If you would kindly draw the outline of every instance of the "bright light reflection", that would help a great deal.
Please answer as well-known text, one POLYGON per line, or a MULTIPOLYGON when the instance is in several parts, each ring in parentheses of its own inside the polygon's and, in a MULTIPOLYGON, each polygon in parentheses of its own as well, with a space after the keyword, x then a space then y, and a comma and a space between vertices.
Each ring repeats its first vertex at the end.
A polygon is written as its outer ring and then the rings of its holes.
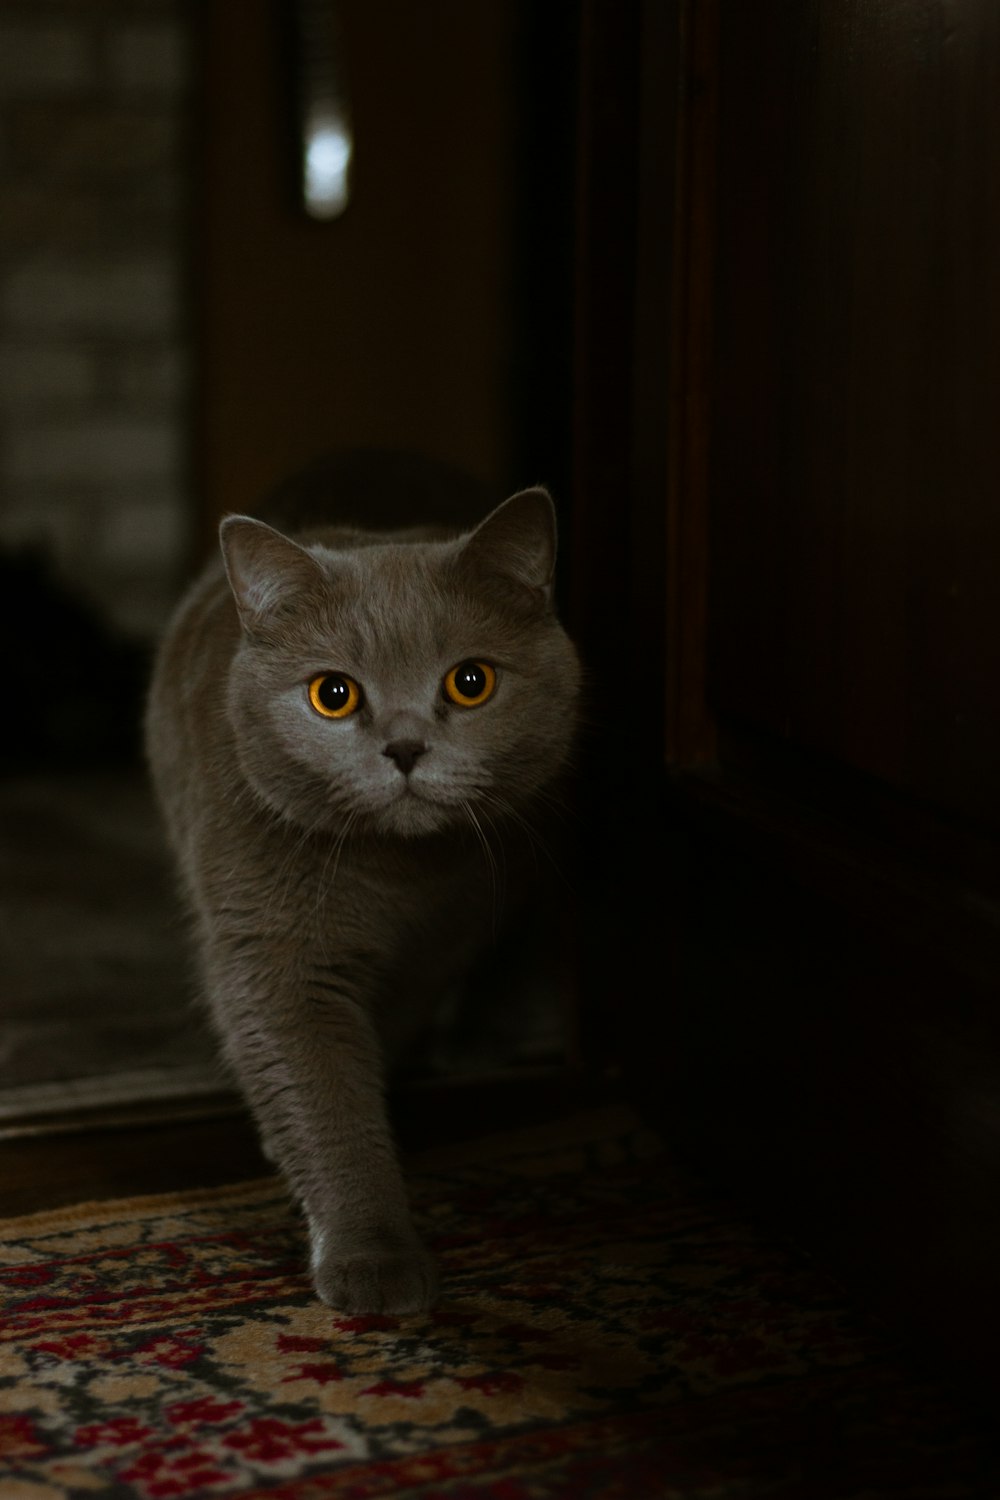
POLYGON ((352 138, 345 122, 334 117, 318 118, 307 127, 304 172, 304 194, 306 210, 313 217, 327 219, 336 217, 347 207, 349 196, 349 172, 352 153, 352 138))

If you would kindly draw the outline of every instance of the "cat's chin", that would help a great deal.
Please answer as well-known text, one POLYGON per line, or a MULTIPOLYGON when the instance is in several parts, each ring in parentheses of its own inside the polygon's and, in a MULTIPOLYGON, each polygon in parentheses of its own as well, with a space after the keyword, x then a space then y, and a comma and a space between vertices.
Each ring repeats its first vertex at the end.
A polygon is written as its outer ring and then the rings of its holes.
POLYGON ((380 808, 377 817, 378 828, 383 833, 407 838, 424 836, 441 832, 458 821, 455 808, 409 792, 395 798, 380 808))

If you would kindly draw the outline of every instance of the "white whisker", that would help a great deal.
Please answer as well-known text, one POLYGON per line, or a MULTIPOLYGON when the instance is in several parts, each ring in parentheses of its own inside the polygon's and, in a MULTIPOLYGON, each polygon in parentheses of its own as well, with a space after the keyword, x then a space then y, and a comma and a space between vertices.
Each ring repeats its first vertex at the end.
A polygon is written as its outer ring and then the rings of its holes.
POLYGON ((570 889, 570 884, 563 869, 546 840, 537 827, 533 825, 515 805, 491 788, 481 788, 478 795, 482 802, 493 807, 500 816, 515 824, 523 833, 527 841, 537 870, 539 851, 562 882, 570 889))
POLYGON ((498 922, 500 889, 500 876, 496 858, 480 821, 468 800, 463 798, 460 805, 470 821, 484 855, 490 876, 491 890, 492 925, 494 936, 496 936, 498 922))

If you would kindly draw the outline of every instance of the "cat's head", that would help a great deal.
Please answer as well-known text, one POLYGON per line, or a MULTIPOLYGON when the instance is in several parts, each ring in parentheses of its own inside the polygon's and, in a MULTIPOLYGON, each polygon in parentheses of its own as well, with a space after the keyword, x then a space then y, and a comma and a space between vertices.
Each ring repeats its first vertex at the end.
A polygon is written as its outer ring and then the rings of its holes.
POLYGON ((556 616, 551 597, 556 538, 553 505, 544 489, 530 489, 510 498, 471 532, 445 540, 345 537, 302 544, 249 517, 230 516, 221 524, 221 546, 242 632, 229 680, 227 703, 243 774, 274 812, 304 827, 416 836, 458 826, 492 825, 523 809, 563 768, 573 736, 580 674, 576 654, 556 616))

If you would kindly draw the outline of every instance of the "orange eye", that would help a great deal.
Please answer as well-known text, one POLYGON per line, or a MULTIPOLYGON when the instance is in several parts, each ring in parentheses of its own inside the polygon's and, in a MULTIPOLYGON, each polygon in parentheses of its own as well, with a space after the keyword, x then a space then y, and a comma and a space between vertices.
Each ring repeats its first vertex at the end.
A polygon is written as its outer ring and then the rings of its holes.
POLYGON ((310 681, 308 691, 310 704, 317 713, 326 718, 344 718, 352 714, 361 705, 361 689, 353 679, 341 673, 325 673, 315 677, 310 681))
POLYGON ((446 675, 443 682, 443 690, 446 697, 455 704, 466 708, 479 706, 492 696, 496 685, 496 672, 489 663, 467 660, 452 668, 446 675))

